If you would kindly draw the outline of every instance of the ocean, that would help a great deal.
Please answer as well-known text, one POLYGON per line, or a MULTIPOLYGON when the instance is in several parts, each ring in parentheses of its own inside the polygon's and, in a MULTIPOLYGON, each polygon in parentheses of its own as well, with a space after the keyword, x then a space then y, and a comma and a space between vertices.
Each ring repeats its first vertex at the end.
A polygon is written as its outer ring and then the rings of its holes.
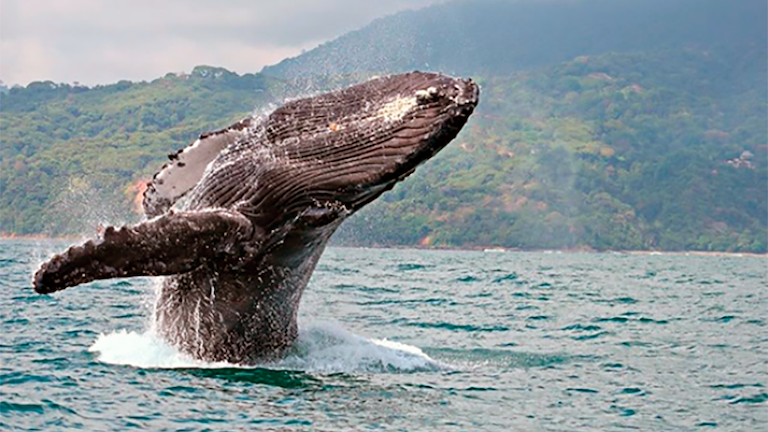
POLYGON ((301 304, 299 341, 284 359, 255 367, 206 363, 186 358, 154 335, 151 319, 156 279, 140 278, 95 282, 48 296, 34 294, 29 280, 40 262, 68 245, 60 241, 7 240, 0 242, 0 429, 34 431, 159 430, 414 431, 563 431, 586 430, 701 431, 768 431, 768 259, 763 257, 662 255, 605 253, 498 252, 329 248, 320 262, 301 304))

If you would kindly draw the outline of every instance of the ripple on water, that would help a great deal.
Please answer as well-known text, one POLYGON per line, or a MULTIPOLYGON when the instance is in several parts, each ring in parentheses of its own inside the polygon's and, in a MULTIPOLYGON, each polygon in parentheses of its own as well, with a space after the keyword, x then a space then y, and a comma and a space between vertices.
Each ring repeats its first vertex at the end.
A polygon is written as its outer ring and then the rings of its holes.
POLYGON ((768 401, 768 393, 758 393, 750 396, 744 397, 740 397, 736 399, 731 402, 733 404, 760 404, 768 401))
POLYGON ((60 412, 69 415, 79 416, 75 410, 47 399, 43 399, 40 404, 30 403, 20 403, 4 401, 0 401, 0 414, 9 416, 15 414, 44 414, 50 412, 60 412))
POLYGON ((425 269, 430 267, 432 267, 427 265, 416 263, 405 263, 401 264, 398 264, 396 268, 397 268, 397 270, 401 272, 405 272, 425 269))
POLYGON ((639 302, 639 301, 633 298, 628 296, 623 296, 625 297, 621 297, 609 299, 605 299, 595 300, 596 303, 619 304, 635 304, 639 302))
POLYGON ((754 387, 761 388, 764 386, 763 385, 759 383, 751 384, 735 383, 733 384, 719 384, 711 385, 708 387, 715 389, 738 389, 748 387, 754 387))
POLYGON ((626 407, 618 405, 611 405, 610 408, 609 412, 617 414, 622 417, 630 417, 635 415, 636 414, 636 410, 626 407))
POLYGON ((17 403, 4 401, 0 401, 0 414, 7 415, 11 415, 15 413, 24 414, 30 413, 39 414, 44 414, 44 406, 37 404, 31 404, 17 403))
MULTIPOLYGON (((428 329, 443 329, 455 332, 503 332, 510 331, 508 327, 499 325, 495 326, 480 326, 465 324, 458 324, 443 322, 412 322, 410 321, 405 323, 406 326, 416 327, 428 329)), ((398 320, 398 322, 403 322, 402 320, 398 320)))
POLYGON ((478 348, 461 350, 457 349, 437 348, 428 348, 425 352, 445 363, 456 366, 461 370, 467 368, 472 369, 480 367, 500 367, 511 369, 545 368, 555 365, 559 365, 575 361, 594 361, 595 357, 591 356, 560 354, 548 354, 514 351, 502 349, 488 349, 478 348))
POLYGON ((567 388, 565 393, 570 393, 591 394, 595 394, 599 393, 599 391, 595 389, 587 388, 567 388))
POLYGON ((516 281, 518 278, 518 274, 514 272, 499 277, 494 279, 492 283, 501 283, 509 281, 516 281))
MULTIPOLYGON (((321 389, 324 384, 323 380, 309 373, 300 371, 280 370, 265 368, 234 368, 198 368, 182 369, 178 372, 197 378, 213 378, 225 382, 255 384, 272 386, 287 389, 321 389)), ((174 386, 163 391, 170 395, 182 392, 194 394, 200 390, 196 387, 174 386)))
POLYGON ((584 341, 596 339, 605 336, 609 335, 613 335, 614 333, 606 331, 601 331, 596 333, 585 335, 572 336, 571 339, 577 341, 584 341))
POLYGON ((468 275, 467 276, 463 276, 456 279, 457 282, 467 283, 474 282, 478 282, 482 280, 483 279, 474 276, 468 275))
POLYGON ((578 332, 595 331, 603 329, 599 326, 595 325, 586 325, 578 324, 579 323, 571 325, 561 328, 561 330, 566 331, 576 331, 578 332))
POLYGON ((629 318, 622 316, 618 316, 616 317, 609 317, 597 318, 592 321, 595 322, 608 322, 621 323, 625 323, 629 321, 629 318))
POLYGON ((400 293, 399 289, 389 287, 373 286, 352 285, 346 284, 339 284, 334 286, 334 288, 340 290, 351 290, 368 293, 400 293))
POLYGON ((32 383, 49 383, 55 381, 54 377, 47 375, 38 375, 25 372, 13 372, 5 374, 0 374, 0 385, 5 386, 11 386, 32 383))

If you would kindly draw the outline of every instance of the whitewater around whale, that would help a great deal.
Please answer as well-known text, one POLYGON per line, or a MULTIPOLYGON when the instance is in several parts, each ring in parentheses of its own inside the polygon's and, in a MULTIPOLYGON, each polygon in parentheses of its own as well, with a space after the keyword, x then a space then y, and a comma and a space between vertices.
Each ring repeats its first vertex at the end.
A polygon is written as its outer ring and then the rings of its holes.
POLYGON ((147 220, 137 225, 106 228, 100 238, 75 246, 43 263, 34 277, 34 289, 40 293, 50 293, 98 279, 138 276, 165 276, 159 291, 154 319, 159 336, 185 353, 200 360, 248 364, 281 355, 298 337, 297 314, 302 294, 331 235, 346 218, 394 186, 453 140, 468 120, 479 100, 479 88, 474 82, 431 73, 415 72, 374 79, 345 89, 286 103, 265 117, 249 117, 225 129, 204 134, 187 148, 169 156, 170 162, 163 166, 146 189, 143 204, 147 220))

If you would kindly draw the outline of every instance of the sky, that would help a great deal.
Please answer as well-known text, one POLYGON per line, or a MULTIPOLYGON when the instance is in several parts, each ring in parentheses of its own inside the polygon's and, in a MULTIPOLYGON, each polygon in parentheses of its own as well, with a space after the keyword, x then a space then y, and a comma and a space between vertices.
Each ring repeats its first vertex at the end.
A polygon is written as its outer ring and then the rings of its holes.
POLYGON ((88 85, 107 84, 126 79, 134 81, 151 80, 171 72, 189 72, 197 64, 223 67, 241 74, 260 71, 263 66, 273 64, 366 25, 374 19, 406 9, 418 9, 441 0, 179 0, 0 0, 0 79, 6 85, 25 85, 30 82, 47 80, 88 85))

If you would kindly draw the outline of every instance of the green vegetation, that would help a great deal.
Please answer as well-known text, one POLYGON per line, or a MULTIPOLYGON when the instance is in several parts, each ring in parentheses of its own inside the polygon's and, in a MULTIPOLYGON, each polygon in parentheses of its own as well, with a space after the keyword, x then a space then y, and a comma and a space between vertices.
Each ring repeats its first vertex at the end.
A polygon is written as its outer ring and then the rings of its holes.
POLYGON ((169 74, 150 83, 132 83, 123 81, 113 85, 91 88, 44 82, 33 82, 25 88, 14 88, 0 97, 0 232, 27 234, 40 232, 54 234, 87 230, 102 222, 114 222, 138 217, 130 213, 138 181, 151 178, 167 154, 190 143, 202 132, 223 127, 242 118, 257 107, 273 100, 271 79, 251 74, 240 76, 224 69, 200 66, 187 75, 169 74))
POLYGON ((685 50, 581 57, 551 68, 483 80, 482 104, 466 131, 454 143, 395 190, 342 227, 340 239, 347 243, 397 245, 418 243, 460 246, 495 245, 526 248, 565 248, 766 251, 768 232, 768 189, 765 69, 754 71, 751 82, 732 80, 730 58, 712 53, 685 50))
POLYGON ((92 230, 100 222, 118 223, 139 218, 133 209, 140 184, 163 164, 164 155, 186 145, 202 132, 222 127, 301 89, 319 90, 336 87, 379 72, 424 68, 422 57, 439 70, 474 75, 483 87, 479 109, 456 141, 401 184, 345 223, 335 239, 338 243, 361 245, 426 245, 482 247, 702 250, 767 252, 768 246, 768 72, 765 41, 764 1, 727 2, 704 0, 606 2, 581 0, 562 4, 493 2, 451 3, 387 18, 257 74, 238 75, 219 68, 199 67, 187 76, 169 75, 146 84, 125 82, 92 88, 41 82, 0 92, 0 232, 57 234, 92 230), (506 16, 513 25, 492 24, 506 16), (376 56, 360 48, 373 44, 376 56))

